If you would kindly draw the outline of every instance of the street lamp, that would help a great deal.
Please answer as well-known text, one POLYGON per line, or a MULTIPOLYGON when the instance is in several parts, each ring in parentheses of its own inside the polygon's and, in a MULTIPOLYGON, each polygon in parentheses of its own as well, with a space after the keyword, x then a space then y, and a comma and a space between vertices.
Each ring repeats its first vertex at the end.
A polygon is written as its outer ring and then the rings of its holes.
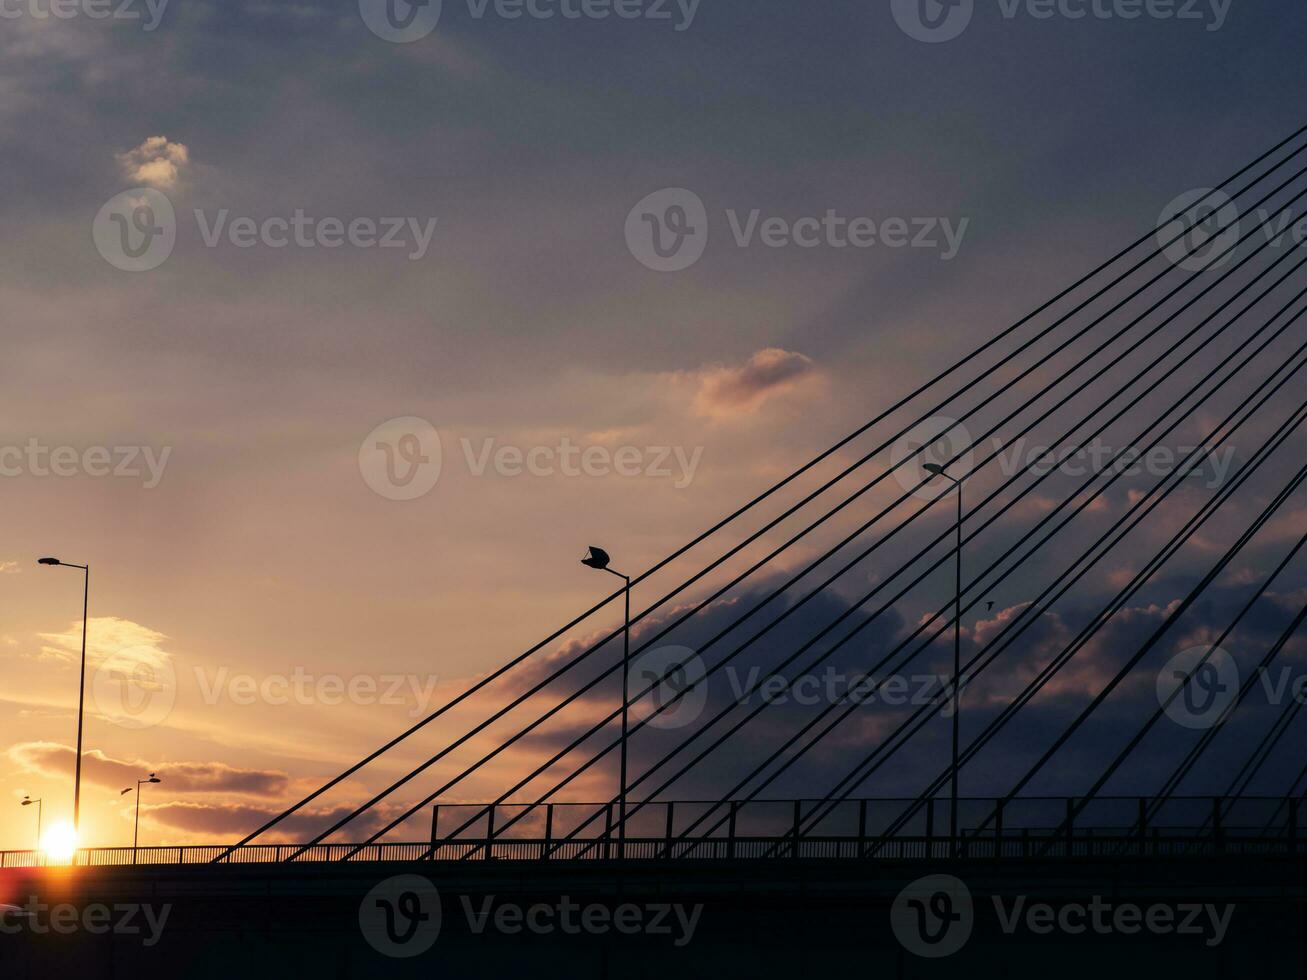
POLYGON ((960 706, 960 650, 962 571, 962 533, 963 513, 962 482, 950 476, 941 464, 925 463, 922 468, 931 474, 942 476, 955 485, 957 493, 957 511, 955 557, 955 615, 953 679, 952 758, 950 816, 950 835, 954 858, 959 854, 958 838, 960 706))
POLYGON ((80 799, 80 784, 82 761, 83 725, 86 655, 87 615, 89 600, 89 566, 64 562, 54 557, 44 557, 37 560, 40 565, 60 566, 80 569, 84 571, 84 602, 82 628, 81 664, 79 672, 79 692, 74 797, 73 825, 74 835, 79 832, 80 799))
MULTIPOLYGON (((133 845, 133 864, 136 864, 136 854, 139 836, 139 821, 140 787, 144 783, 157 784, 162 780, 152 772, 148 778, 137 780, 135 788, 136 797, 135 802, 135 815, 133 845)), ((133 792, 133 788, 129 787, 120 791, 120 796, 133 792)))
POLYGON ((628 752, 627 748, 628 734, 630 635, 630 577, 609 567, 610 557, 606 551, 591 545, 587 556, 581 559, 581 563, 593 569, 604 571, 623 579, 625 604, 624 627, 624 643, 622 669, 622 697, 620 751, 619 833, 619 857, 625 858, 628 752))
POLYGON ((40 852, 41 842, 41 831, 43 802, 42 798, 32 799, 29 794, 20 801, 20 805, 25 807, 34 804, 38 806, 37 831, 36 835, 37 845, 37 851, 40 852))

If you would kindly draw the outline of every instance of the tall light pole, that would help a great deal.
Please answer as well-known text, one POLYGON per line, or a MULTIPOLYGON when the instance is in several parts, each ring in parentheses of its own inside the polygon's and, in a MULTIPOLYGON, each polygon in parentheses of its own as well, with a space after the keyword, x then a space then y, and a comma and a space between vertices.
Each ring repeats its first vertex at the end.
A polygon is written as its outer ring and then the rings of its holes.
POLYGON ((581 560, 582 564, 594 569, 604 571, 623 579, 625 606, 623 638, 624 642, 622 668, 622 696, 620 750, 619 830, 619 857, 624 858, 625 854, 627 797, 629 678, 630 644, 630 577, 609 567, 610 557, 602 548, 590 546, 588 555, 581 560))
MULTIPOLYGON (((135 814, 133 844, 133 864, 137 863, 137 854, 139 835, 139 821, 140 789, 143 783, 157 784, 162 781, 153 771, 148 778, 137 780, 135 788, 135 814)), ((120 791, 120 796, 134 791, 129 787, 120 791)))
POLYGON ((76 568, 84 571, 84 599, 82 629, 81 662, 79 673, 79 689, 77 739, 76 745, 73 826, 75 837, 79 831, 80 801, 80 785, 82 761, 84 697, 85 685, 87 618, 89 599, 89 566, 64 562, 54 557, 44 557, 39 559, 39 564, 76 568))
POLYGON ((36 849, 39 854, 41 846, 41 831, 43 802, 42 798, 33 799, 26 795, 19 803, 25 807, 34 804, 38 806, 37 829, 36 833, 37 847, 36 849))
POLYGON ((956 489, 957 507, 955 556, 955 603, 954 657, 952 690, 953 696, 950 831, 951 847, 954 857, 958 857, 959 803, 960 678, 960 650, 962 571, 962 535, 963 513, 962 482, 948 475, 940 464, 927 463, 922 466, 926 471, 943 477, 953 483, 956 489))

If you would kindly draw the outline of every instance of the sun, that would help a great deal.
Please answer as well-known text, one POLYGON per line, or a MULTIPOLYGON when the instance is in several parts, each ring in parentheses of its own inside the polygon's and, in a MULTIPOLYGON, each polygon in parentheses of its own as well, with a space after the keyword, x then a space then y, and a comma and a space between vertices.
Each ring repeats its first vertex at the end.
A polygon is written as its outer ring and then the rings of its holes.
POLYGON ((67 822, 61 822, 50 827, 42 836, 42 850, 48 859, 58 862, 67 861, 73 857, 77 848, 77 836, 71 824, 67 822))

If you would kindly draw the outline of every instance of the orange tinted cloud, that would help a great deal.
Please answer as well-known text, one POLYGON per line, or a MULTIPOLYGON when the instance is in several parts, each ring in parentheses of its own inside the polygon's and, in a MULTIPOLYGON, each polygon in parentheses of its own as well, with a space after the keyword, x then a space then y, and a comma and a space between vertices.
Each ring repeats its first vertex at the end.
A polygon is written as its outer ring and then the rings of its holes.
MULTIPOLYGON (((83 754, 83 774, 88 781, 115 788, 129 786, 149 772, 156 772, 172 792, 185 793, 221 792, 276 797, 284 793, 288 784, 287 774, 279 771, 236 768, 220 762, 149 763, 145 761, 111 758, 98 749, 83 754)), ((11 759, 26 770, 52 776, 65 776, 73 770, 74 750, 68 746, 51 742, 26 742, 11 747, 8 753, 11 759)))
POLYGON ((815 377, 815 371, 811 359, 801 354, 777 348, 767 348, 757 352, 742 364, 708 369, 703 372, 694 407, 698 414, 715 417, 750 414, 771 398, 790 391, 815 377))
MULTIPOLYGON (((282 810, 237 803, 198 803, 189 801, 141 805, 142 815, 155 825, 170 828, 193 840, 225 841, 247 833, 264 824, 282 810)), ((334 808, 302 811, 287 818, 272 831, 258 839, 255 843, 308 840, 353 810, 353 806, 340 806, 334 808)), ((346 827, 344 836, 351 840, 361 839, 381 828, 394 814, 397 808, 379 807, 362 815, 346 827)), ((413 840, 401 834, 393 838, 397 840, 413 840)))
POLYGON ((118 162, 125 178, 132 182, 166 190, 174 188, 190 162, 189 151, 185 144, 170 141, 164 136, 151 136, 131 150, 117 155, 118 162))

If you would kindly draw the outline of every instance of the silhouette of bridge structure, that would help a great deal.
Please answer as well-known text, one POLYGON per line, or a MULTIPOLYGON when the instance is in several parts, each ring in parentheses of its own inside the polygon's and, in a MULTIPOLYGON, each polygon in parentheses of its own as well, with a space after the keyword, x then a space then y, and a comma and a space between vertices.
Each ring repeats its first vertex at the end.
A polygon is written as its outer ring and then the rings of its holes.
POLYGON ((403 759, 403 771, 295 846, 259 852, 286 861, 355 859, 398 841, 428 843, 427 814, 444 814, 441 854, 468 847, 454 839, 482 826, 476 854, 582 858, 640 840, 627 854, 694 854, 756 815, 777 787, 810 799, 769 847, 737 847, 736 854, 779 855, 787 838, 809 841, 869 788, 917 787, 874 834, 892 843, 912 830, 979 842, 1010 829, 1026 794, 1057 784, 1071 801, 1048 829, 1054 840, 1091 826, 1113 785, 1147 786, 1143 811, 1103 823, 1136 838, 1178 810, 1178 792, 1227 799, 1194 821, 1195 837, 1228 825, 1252 785, 1280 779, 1277 840, 1293 840, 1307 769, 1285 772, 1282 751, 1301 699, 1263 706, 1257 680, 1288 664, 1307 609, 1295 587, 1304 528, 1294 526, 1306 469, 1301 436, 1307 299, 1302 243, 1268 233, 1307 196, 1307 146, 1300 131, 1248 165, 720 521, 212 859, 227 862, 353 784, 377 762, 403 759), (793 697, 797 682, 835 664, 851 669, 848 690, 804 711, 793 697), (1134 603, 1159 603, 1167 613, 1122 649, 1103 649, 1134 603), (888 686, 915 670, 945 679, 931 696, 892 708, 884 703, 888 686), (935 823, 936 801, 960 798, 959 781, 994 796, 988 808, 935 823), (563 831, 553 825, 562 804, 577 813, 576 790, 606 782, 615 791, 563 831), (668 827, 669 800, 707 786, 721 793, 668 827), (1166 660, 1192 628, 1209 640, 1179 668, 1166 660), (1000 748, 1019 763, 1011 774, 972 777, 1000 748), (503 788, 478 807, 449 805, 473 786, 503 788), (1193 479, 1222 454, 1239 462, 1215 483, 1193 479), (1177 680, 1154 700, 1128 697, 1162 673, 1177 680), (1015 461, 1001 450, 1024 439, 1044 448, 1015 461), (410 753, 441 720, 436 751, 410 753), (756 672, 724 696, 723 677, 750 668, 756 672), (1070 757, 1085 779, 1077 788, 1058 767, 1070 757), (1006 599, 1001 615, 980 625, 995 596, 1006 599), (1171 453, 1171 466, 1147 468, 1160 449, 1171 453), (1098 447, 1093 466, 1064 465, 1098 447), (611 619, 634 599, 629 625, 611 619), (453 730, 453 718, 471 712, 477 720, 453 730), (1203 704, 1220 708, 1193 725, 1203 704), (1140 773, 1134 759, 1166 768, 1140 773))
MULTIPOLYGON (((870 868, 896 863, 915 870, 1075 865, 1096 880, 1169 882, 1211 871, 1231 893, 1254 879, 1260 895, 1300 898, 1300 821, 1307 765, 1291 733, 1303 699, 1271 696, 1264 679, 1295 664, 1307 609, 1302 584, 1304 447, 1307 286, 1303 243, 1270 232, 1307 197, 1307 126, 1165 219, 1085 275, 640 574, 229 846, 84 849, 75 862, 108 874, 143 874, 141 866, 216 875, 355 875, 390 862, 441 869, 442 876, 524 875, 648 883, 709 868, 719 875, 793 883, 800 872, 878 888, 870 868), (796 683, 836 664, 850 673, 846 689, 815 704, 799 703, 796 683), (940 677, 929 693, 892 704, 886 696, 897 677, 940 677), (1217 480, 1198 480, 1218 459, 1230 464, 1217 480), (1019 459, 1006 450, 1022 443, 1040 448, 1019 459)), ((2 867, 29 873, 39 856, 8 851, 2 867)))
MULTIPOLYGON (((1298 797, 1104 797, 1098 797, 1095 818, 1076 821, 1077 797, 968 798, 961 801, 963 813, 1000 813, 991 826, 973 833, 965 824, 957 838, 948 835, 939 800, 928 805, 914 824, 887 836, 883 826, 914 798, 849 800, 818 827, 805 827, 805 814, 824 800, 760 800, 728 806, 728 821, 722 832, 710 837, 682 837, 677 834, 677 815, 694 815, 714 801, 665 801, 658 805, 666 827, 660 836, 633 835, 618 841, 610 832, 616 813, 608 812, 604 827, 589 837, 575 838, 562 829, 607 803, 546 804, 544 834, 494 835, 494 821, 499 809, 480 804, 449 804, 435 811, 429 842, 349 843, 316 844, 296 858, 301 862, 524 861, 609 861, 728 860, 757 858, 914 861, 944 859, 1175 857, 1296 855, 1307 841, 1300 841, 1298 797), (438 835, 439 812, 486 811, 485 825, 451 838, 438 835)), ((222 845, 192 845, 84 848, 76 863, 86 867, 108 867, 226 863, 283 863, 300 844, 246 844, 232 850, 222 845)), ((39 851, 0 851, 0 869, 40 868, 48 862, 39 851)), ((508 815, 522 808, 505 805, 508 815)))

